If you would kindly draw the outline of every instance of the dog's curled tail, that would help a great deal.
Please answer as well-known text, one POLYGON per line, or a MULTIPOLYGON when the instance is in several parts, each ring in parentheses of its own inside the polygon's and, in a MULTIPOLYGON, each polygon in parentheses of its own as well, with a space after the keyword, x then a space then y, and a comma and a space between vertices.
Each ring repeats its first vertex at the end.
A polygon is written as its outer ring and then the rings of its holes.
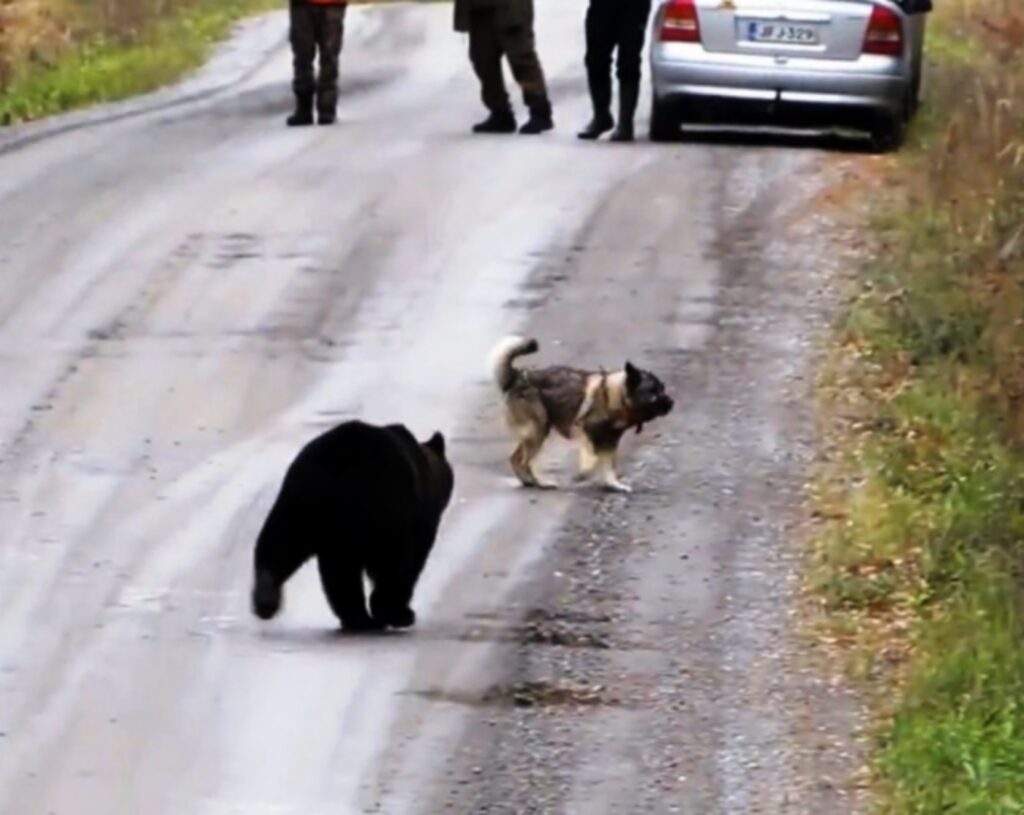
POLYGON ((512 363, 518 357, 535 353, 539 350, 539 345, 536 339, 517 336, 508 336, 499 341, 492 350, 488 359, 490 370, 495 382, 502 393, 509 391, 515 382, 518 373, 512 363))

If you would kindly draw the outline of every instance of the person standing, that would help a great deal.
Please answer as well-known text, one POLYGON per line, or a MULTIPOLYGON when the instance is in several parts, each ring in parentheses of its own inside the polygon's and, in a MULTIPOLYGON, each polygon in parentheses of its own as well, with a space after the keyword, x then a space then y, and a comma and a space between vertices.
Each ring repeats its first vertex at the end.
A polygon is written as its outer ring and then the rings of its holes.
POLYGON ((581 139, 593 140, 614 129, 610 140, 618 142, 630 142, 634 140, 634 118, 640 92, 641 78, 641 61, 648 21, 651 9, 651 0, 589 0, 585 24, 586 48, 585 62, 593 110, 593 118, 578 135, 581 139), (612 85, 611 66, 613 51, 616 55, 619 111, 617 127, 611 112, 612 85))
POLYGON ((288 126, 305 126, 313 124, 314 102, 319 125, 332 125, 336 119, 338 88, 339 60, 342 46, 347 0, 290 0, 290 40, 293 56, 293 88, 295 99, 295 111, 287 120, 288 126), (314 71, 314 62, 319 55, 319 72, 314 71))
POLYGON ((525 134, 539 134, 554 128, 553 115, 545 78, 535 45, 533 0, 454 0, 454 30, 469 34, 469 57, 480 83, 482 101, 490 113, 486 119, 473 127, 474 133, 512 133, 516 131, 517 123, 503 79, 502 58, 507 59, 516 82, 520 87, 530 117, 518 132, 525 134))

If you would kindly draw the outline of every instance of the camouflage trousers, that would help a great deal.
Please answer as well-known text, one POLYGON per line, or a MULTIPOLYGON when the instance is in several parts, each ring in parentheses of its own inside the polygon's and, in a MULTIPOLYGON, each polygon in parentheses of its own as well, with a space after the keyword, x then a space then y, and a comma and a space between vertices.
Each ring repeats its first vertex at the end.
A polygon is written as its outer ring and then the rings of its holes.
POLYGON ((293 0, 290 4, 290 39, 293 55, 294 78, 293 89, 298 98, 312 98, 315 94, 317 110, 333 112, 337 106, 339 62, 344 30, 344 21, 347 5, 342 3, 316 3, 293 0), (319 55, 319 72, 314 71, 314 63, 319 55))
POLYGON ((469 54, 472 65, 481 85, 481 96, 484 104, 491 112, 503 112, 510 109, 510 100, 505 86, 502 69, 502 58, 507 59, 513 76, 522 90, 524 103, 532 110, 543 110, 550 107, 545 78, 537 53, 533 29, 527 26, 505 28, 499 25, 494 9, 485 6, 471 10, 469 28, 469 54))

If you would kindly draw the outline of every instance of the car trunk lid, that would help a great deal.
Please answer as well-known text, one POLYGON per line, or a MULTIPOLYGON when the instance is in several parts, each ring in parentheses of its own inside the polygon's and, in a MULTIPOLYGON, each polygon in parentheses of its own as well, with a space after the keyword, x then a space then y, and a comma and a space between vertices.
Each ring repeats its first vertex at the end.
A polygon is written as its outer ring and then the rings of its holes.
POLYGON ((853 61, 861 55, 873 4, 864 0, 696 0, 701 42, 706 50, 714 52, 751 54, 787 57, 805 57, 853 61))

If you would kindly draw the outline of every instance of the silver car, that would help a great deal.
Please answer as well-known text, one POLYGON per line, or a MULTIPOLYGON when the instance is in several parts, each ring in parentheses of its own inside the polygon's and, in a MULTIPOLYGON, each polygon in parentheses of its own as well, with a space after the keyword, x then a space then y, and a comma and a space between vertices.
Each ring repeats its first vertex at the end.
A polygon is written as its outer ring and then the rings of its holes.
POLYGON ((652 84, 651 139, 659 142, 676 137, 684 122, 748 124, 767 120, 800 126, 850 127, 868 132, 877 150, 898 149, 919 100, 926 15, 931 9, 931 0, 662 0, 652 19, 650 56, 652 84))

